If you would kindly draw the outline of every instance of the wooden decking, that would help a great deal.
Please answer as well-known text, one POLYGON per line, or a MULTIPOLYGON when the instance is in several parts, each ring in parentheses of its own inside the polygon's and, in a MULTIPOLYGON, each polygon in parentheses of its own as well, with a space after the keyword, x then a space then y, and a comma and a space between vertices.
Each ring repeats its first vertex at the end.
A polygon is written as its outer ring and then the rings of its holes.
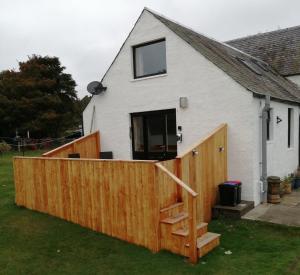
POLYGON ((38 158, 18 157, 14 158, 14 172, 16 192, 16 203, 27 208, 50 214, 120 239, 146 247, 155 252, 164 249, 187 257, 194 263, 212 249, 219 244, 220 235, 207 231, 207 224, 211 218, 211 207, 216 203, 217 185, 227 179, 227 125, 221 125, 206 138, 194 146, 184 154, 172 160, 162 162, 152 161, 98 160, 93 157, 99 153, 100 146, 99 141, 90 142, 97 139, 97 133, 86 137, 86 148, 85 137, 73 143, 45 154, 38 158), (87 159, 70 159, 60 157, 72 153, 79 153, 87 159), (94 156, 88 160, 88 153, 94 156))

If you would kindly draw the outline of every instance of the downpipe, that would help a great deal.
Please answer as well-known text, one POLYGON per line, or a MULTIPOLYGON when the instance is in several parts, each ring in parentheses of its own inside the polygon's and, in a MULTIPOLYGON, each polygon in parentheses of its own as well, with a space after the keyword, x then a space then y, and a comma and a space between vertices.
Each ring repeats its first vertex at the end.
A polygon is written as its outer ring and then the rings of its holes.
POLYGON ((261 138, 262 142, 261 151, 261 176, 260 180, 261 184, 261 203, 266 202, 267 200, 267 130, 268 116, 268 112, 270 109, 270 96, 266 94, 265 99, 265 104, 261 114, 262 124, 262 134, 261 138))

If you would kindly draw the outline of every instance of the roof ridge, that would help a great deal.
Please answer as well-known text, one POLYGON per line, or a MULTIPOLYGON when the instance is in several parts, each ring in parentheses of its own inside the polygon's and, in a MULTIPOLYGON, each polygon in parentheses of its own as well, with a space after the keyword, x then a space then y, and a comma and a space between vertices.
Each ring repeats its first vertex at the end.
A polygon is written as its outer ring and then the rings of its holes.
POLYGON ((158 16, 163 18, 164 19, 168 20, 185 28, 196 33, 197 34, 211 40, 224 46, 242 54, 248 57, 258 61, 270 65, 264 61, 245 52, 228 44, 225 42, 221 41, 195 30, 192 28, 172 19, 168 18, 168 17, 150 9, 146 7, 143 9, 151 13, 155 16, 158 16))
POLYGON ((264 95, 269 94, 274 98, 281 100, 300 103, 300 89, 294 84, 281 75, 268 63, 264 61, 227 44, 210 37, 202 34, 171 19, 169 19, 149 9, 145 9, 151 14, 173 32, 216 66, 223 71, 235 81, 248 90, 256 94, 264 95), (257 73, 256 69, 255 60, 269 65, 271 69, 266 71, 262 68, 262 74, 257 73), (240 62, 237 58, 245 58, 246 62, 240 62))
POLYGON ((286 27, 288 28, 279 29, 271 31, 261 32, 254 34, 252 34, 236 38, 228 40, 224 43, 228 43, 235 42, 240 40, 244 40, 246 39, 260 36, 267 35, 274 33, 279 33, 292 30, 299 28, 300 28, 300 25, 296 25, 298 26, 286 27))

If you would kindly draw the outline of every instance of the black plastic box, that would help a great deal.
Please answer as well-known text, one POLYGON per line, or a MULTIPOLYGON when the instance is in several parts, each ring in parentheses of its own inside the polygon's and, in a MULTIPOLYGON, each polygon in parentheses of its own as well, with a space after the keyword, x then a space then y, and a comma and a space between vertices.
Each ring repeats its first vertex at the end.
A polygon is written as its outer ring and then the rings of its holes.
POLYGON ((228 206, 235 206, 240 203, 241 203, 241 182, 239 181, 229 181, 219 185, 220 203, 221 205, 228 206))

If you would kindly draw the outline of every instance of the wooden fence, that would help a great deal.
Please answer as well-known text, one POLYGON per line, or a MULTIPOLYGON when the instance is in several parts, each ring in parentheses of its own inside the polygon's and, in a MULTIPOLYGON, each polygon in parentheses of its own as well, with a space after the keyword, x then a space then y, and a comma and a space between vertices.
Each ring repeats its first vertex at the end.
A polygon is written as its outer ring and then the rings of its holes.
MULTIPOLYGON (((162 162, 160 163, 169 170, 173 174, 184 182, 189 185, 190 188, 200 195, 197 196, 197 223, 202 222, 209 222, 211 219, 211 215, 212 207, 216 204, 219 184, 227 180, 227 124, 222 124, 204 138, 181 154, 175 159, 162 162)), ((171 178, 161 172, 160 171, 158 176, 161 182, 163 183, 160 188, 160 206, 165 207, 169 204, 179 201, 184 201, 186 209, 187 211, 188 199, 187 193, 182 194, 180 187, 174 183, 171 178)))
POLYGON ((129 161, 74 159, 38 158, 16 157, 14 161, 14 168, 16 195, 16 204, 65 219, 83 226, 148 248, 158 252, 159 246, 158 240, 159 218, 158 194, 154 162, 150 161, 129 161))
MULTIPOLYGON (((178 177, 188 184, 193 190, 199 194, 197 198, 197 222, 209 222, 211 219, 211 215, 212 207, 216 204, 218 192, 218 185, 227 180, 227 124, 222 124, 212 132, 202 139, 196 144, 178 156, 176 161, 178 162, 178 177)), ((178 194, 179 198, 182 194, 178 194)))
POLYGON ((61 146, 55 149, 50 151, 43 154, 43 157, 67 158, 69 154, 75 153, 79 153, 80 154, 80 158, 98 159, 100 155, 100 137, 99 130, 95 132, 90 134, 82 137, 71 142, 61 146))
MULTIPOLYGON (((197 237, 197 224, 204 221, 209 222, 211 218, 211 209, 217 198, 217 186, 227 179, 227 125, 223 124, 205 138, 175 159, 161 162, 151 161, 134 161, 87 159, 74 159, 51 157, 32 158, 26 157, 14 157, 14 171, 16 195, 16 204, 47 213, 129 242, 144 246, 156 252, 160 249, 160 235, 159 231, 160 209, 167 207, 177 202, 183 201, 185 210, 189 215, 189 230, 190 258, 195 262, 197 255, 196 241, 197 237)), ((59 150, 54 150, 45 154, 49 156, 78 152, 85 156, 98 152, 99 145, 94 145, 93 149, 85 149, 81 151, 80 143, 76 142, 75 149, 73 144, 69 144, 59 150), (72 151, 68 151, 70 146, 72 151)), ((99 133, 95 133, 84 138, 87 140, 92 139, 96 144, 99 140, 99 133)))

